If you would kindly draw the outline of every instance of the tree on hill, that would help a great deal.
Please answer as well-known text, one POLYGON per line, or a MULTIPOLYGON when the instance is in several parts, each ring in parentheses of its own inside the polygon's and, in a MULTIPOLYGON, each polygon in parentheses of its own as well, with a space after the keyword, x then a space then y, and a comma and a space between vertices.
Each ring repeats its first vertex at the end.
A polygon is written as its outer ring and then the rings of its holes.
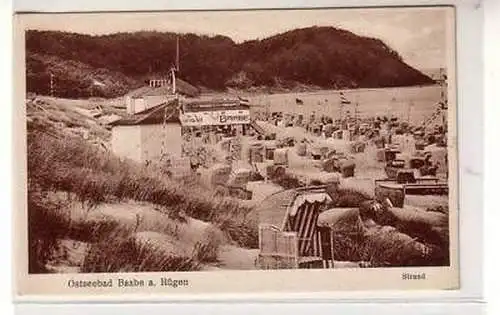
POLYGON ((324 88, 351 88, 362 87, 371 88, 431 84, 433 80, 405 63, 397 52, 378 39, 362 37, 347 31, 331 27, 311 27, 289 31, 263 39, 247 41, 237 45, 232 39, 220 35, 214 36, 152 32, 120 33, 98 36, 49 31, 30 31, 26 33, 28 92, 47 93, 47 73, 57 68, 59 77, 65 82, 60 91, 65 95, 84 96, 88 91, 86 85, 98 69, 107 71, 99 79, 116 83, 100 92, 105 96, 118 96, 140 83, 151 73, 167 73, 175 61, 177 36, 180 41, 180 77, 193 85, 221 91, 229 86, 235 88, 248 88, 252 85, 273 87, 277 85, 312 85, 324 88), (63 68, 68 67, 81 75, 77 76, 63 68))

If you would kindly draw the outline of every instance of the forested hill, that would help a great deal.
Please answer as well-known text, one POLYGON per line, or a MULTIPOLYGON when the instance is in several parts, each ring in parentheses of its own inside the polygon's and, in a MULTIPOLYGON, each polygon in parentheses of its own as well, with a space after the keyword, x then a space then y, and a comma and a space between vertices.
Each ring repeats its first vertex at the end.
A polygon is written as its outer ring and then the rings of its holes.
MULTIPOLYGON (((432 79, 404 63, 399 54, 377 39, 361 37, 347 31, 329 27, 311 27, 294 30, 260 40, 253 40, 238 44, 228 37, 180 34, 180 77, 194 85, 213 90, 223 90, 227 88, 246 89, 254 87, 267 87, 293 89, 298 86, 305 86, 330 89, 363 87, 369 88, 433 84, 432 79)), ((48 94, 50 85, 50 73, 54 74, 54 93, 59 96, 69 97, 94 96, 118 96, 139 85, 151 74, 166 73, 174 63, 177 34, 154 32, 120 33, 98 36, 50 31, 28 31, 26 35, 27 87, 29 92, 48 94)))

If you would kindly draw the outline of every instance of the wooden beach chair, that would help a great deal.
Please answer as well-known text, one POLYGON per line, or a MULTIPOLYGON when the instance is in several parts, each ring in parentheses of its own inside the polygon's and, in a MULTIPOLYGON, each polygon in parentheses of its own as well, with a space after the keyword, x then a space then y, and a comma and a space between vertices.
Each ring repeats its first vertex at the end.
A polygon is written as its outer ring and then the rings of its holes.
POLYGON ((276 213, 280 211, 279 215, 282 219, 281 226, 262 221, 259 228, 259 246, 260 250, 259 259, 259 268, 266 269, 305 268, 323 268, 323 259, 321 254, 319 234, 317 228, 317 220, 321 211, 325 209, 330 198, 326 192, 324 186, 318 186, 295 189, 290 191, 281 192, 270 197, 276 199, 271 203, 267 203, 272 207, 262 210, 274 212, 269 217, 277 218, 276 213))

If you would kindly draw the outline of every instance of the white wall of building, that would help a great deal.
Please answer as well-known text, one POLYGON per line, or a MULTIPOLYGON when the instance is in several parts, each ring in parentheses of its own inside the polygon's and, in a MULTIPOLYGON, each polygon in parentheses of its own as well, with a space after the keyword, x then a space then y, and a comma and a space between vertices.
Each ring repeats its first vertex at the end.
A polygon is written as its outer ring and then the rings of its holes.
POLYGON ((132 114, 134 112, 134 108, 133 107, 134 103, 131 101, 133 100, 132 97, 128 96, 125 99, 126 109, 128 114, 132 114))
POLYGON ((162 143, 162 139, 165 139, 164 143, 166 152, 172 156, 181 157, 182 149, 181 127, 179 123, 167 123, 164 132, 162 124, 146 125, 140 125, 141 133, 141 155, 143 161, 150 160, 157 160, 161 157, 162 143))
POLYGON ((141 131, 140 126, 116 126, 112 128, 112 135, 111 144, 112 152, 119 157, 128 158, 138 162, 142 161, 141 160, 141 131))
POLYGON ((161 104, 168 100, 165 95, 159 95, 157 96, 154 95, 150 96, 145 96, 137 98, 133 98, 127 95, 126 101, 127 113, 130 114, 135 114, 161 104))
POLYGON ((162 124, 147 125, 117 126, 113 127, 112 132, 112 138, 111 142, 112 152, 117 156, 130 159, 139 162, 152 161, 159 160, 161 156, 162 144, 162 139, 166 138, 164 143, 166 152, 175 157, 181 157, 182 149, 181 126, 177 123, 168 123, 163 131, 162 124))
POLYGON ((134 112, 132 113, 138 113, 147 109, 146 107, 146 103, 144 99, 142 98, 134 98, 132 99, 134 112))
POLYGON ((165 95, 156 95, 158 96, 152 95, 154 96, 144 96, 144 100, 146 109, 159 105, 167 101, 167 96, 165 95))

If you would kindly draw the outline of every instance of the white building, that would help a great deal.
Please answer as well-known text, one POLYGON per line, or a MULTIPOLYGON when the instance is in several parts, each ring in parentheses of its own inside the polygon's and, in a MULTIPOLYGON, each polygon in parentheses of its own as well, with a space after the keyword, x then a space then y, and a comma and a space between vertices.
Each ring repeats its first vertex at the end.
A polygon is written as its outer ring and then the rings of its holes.
POLYGON ((218 127, 227 127, 237 133, 240 132, 244 134, 250 123, 250 109, 248 105, 242 104, 237 100, 226 100, 188 101, 180 108, 178 99, 173 99, 134 114, 110 124, 112 128, 112 138, 111 145, 113 154, 139 162, 157 161, 165 154, 174 159, 182 158, 183 128, 185 132, 190 132, 196 129, 200 130, 204 129, 206 134, 210 132, 206 129, 212 130, 212 136, 218 127))
POLYGON ((171 100, 147 109, 135 114, 112 123, 112 138, 111 145, 113 153, 118 156, 130 159, 139 162, 156 161, 160 159, 162 154, 167 154, 171 157, 181 157, 182 149, 181 124, 179 119, 178 104, 178 100, 171 100), (167 111, 167 118, 165 121, 165 111, 167 111))
MULTIPOLYGON (((136 114, 154 107, 169 101, 173 99, 173 89, 168 80, 164 79, 151 79, 148 86, 144 86, 128 93, 125 97, 125 103, 128 114, 136 114)), ((199 94, 199 90, 188 83, 177 78, 176 81, 177 91, 180 95, 184 95, 188 97, 193 97, 199 94)))
POLYGON ((172 99, 173 95, 172 96, 171 88, 167 86, 155 87, 146 86, 133 91, 127 95, 126 95, 125 99, 127 111, 128 114, 136 114, 159 105, 172 99))

